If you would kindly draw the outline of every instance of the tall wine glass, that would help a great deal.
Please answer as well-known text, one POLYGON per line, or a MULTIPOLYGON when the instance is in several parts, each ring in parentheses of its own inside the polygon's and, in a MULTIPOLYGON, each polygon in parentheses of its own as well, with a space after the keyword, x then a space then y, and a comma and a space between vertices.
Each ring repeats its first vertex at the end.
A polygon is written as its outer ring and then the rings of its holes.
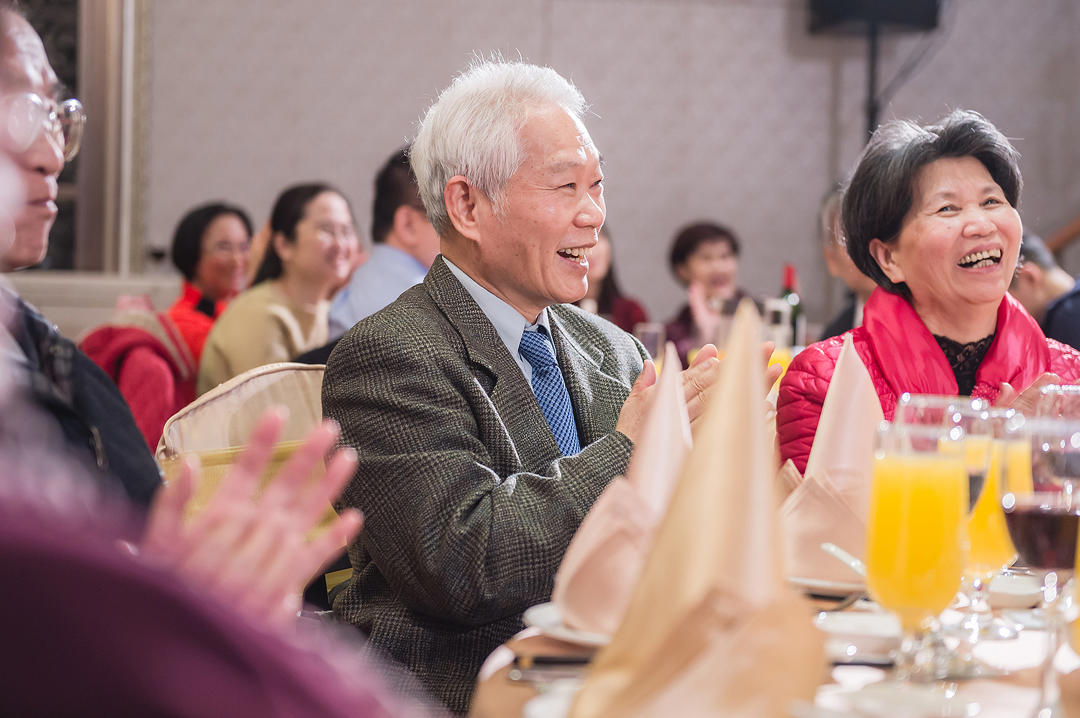
POLYGON ((658 372, 662 371, 662 364, 664 355, 665 337, 665 328, 663 324, 652 322, 639 322, 633 328, 633 334, 642 344, 653 360, 658 372))
POLYGON ((967 523, 968 548, 965 572, 965 579, 967 587, 968 609, 958 628, 971 645, 981 639, 1011 639, 1017 637, 1018 631, 1015 626, 993 615, 988 602, 986 588, 992 578, 1012 564, 1016 557, 1016 551, 1009 536, 1000 499, 1001 476, 1005 464, 1006 440, 1006 427, 1016 414, 1013 409, 989 409, 985 414, 993 432, 990 448, 990 463, 981 494, 976 501, 967 523))
POLYGON ((964 594, 967 600, 958 607, 959 622, 951 624, 944 632, 961 640, 955 650, 946 645, 943 634, 938 633, 933 636, 940 678, 973 678, 999 675, 1000 671, 982 664, 974 656, 975 645, 982 639, 1013 639, 1018 635, 1016 626, 994 616, 989 606, 986 587, 993 576, 1012 560, 1014 553, 1008 539, 996 488, 988 493, 983 486, 993 478, 995 447, 995 424, 1012 415, 1012 411, 992 410, 986 401, 963 396, 915 395, 905 393, 899 401, 894 420, 899 425, 953 427, 962 431, 963 440, 944 442, 942 449, 962 454, 969 481, 969 507, 963 542, 965 551, 964 594))
POLYGON ((969 478, 969 503, 968 512, 972 510, 981 494, 986 475, 990 467, 991 452, 990 445, 993 438, 993 428, 988 416, 989 405, 985 400, 962 396, 924 395, 904 393, 899 400, 893 421, 897 425, 905 425, 952 428, 957 427, 962 431, 962 441, 947 440, 942 443, 943 449, 961 452, 966 466, 969 478))
POLYGON ((1072 385, 1048 385, 1042 387, 1034 412, 1035 417, 1075 419, 1080 419, 1080 386, 1072 385))
POLYGON ((1005 446, 1005 469, 1002 475, 1001 501, 1011 539, 1019 554, 1019 563, 1044 572, 1043 585, 1043 601, 1048 635, 1047 652, 1042 668, 1041 696, 1039 706, 1033 714, 1034 718, 1049 718, 1063 715, 1057 706, 1058 690, 1052 663, 1059 645, 1063 623, 1059 602, 1061 588, 1071 575, 1075 564, 1078 529, 1080 525, 1080 497, 1076 494, 1080 481, 1080 420, 1038 418, 1029 420, 1017 417, 1008 424, 1009 443, 1005 446))
POLYGON ((886 424, 879 429, 874 460, 867 542, 867 584, 873 599, 899 617, 905 635, 893 671, 896 679, 933 680, 938 676, 932 659, 927 663, 928 652, 923 650, 925 635, 935 618, 952 602, 961 583, 963 567, 962 532, 968 504, 968 474, 961 452, 951 451, 949 444, 963 439, 963 429, 947 426, 886 424))

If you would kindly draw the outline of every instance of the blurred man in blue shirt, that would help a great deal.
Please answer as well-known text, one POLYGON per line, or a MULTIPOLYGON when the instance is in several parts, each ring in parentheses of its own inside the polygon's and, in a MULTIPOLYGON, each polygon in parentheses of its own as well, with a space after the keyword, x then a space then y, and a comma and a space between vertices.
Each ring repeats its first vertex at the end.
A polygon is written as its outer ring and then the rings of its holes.
POLYGON ((374 243, 369 259, 353 273, 348 285, 335 296, 330 311, 330 337, 338 337, 360 320, 387 306, 408 288, 422 281, 439 251, 439 238, 427 216, 419 197, 415 178, 409 165, 408 148, 402 148, 393 154, 381 168, 376 178, 372 217, 372 239, 374 243))
POLYGON ((1080 349, 1080 283, 1059 266, 1041 238, 1025 232, 1020 251, 1020 262, 1009 291, 1039 323, 1046 336, 1080 349))

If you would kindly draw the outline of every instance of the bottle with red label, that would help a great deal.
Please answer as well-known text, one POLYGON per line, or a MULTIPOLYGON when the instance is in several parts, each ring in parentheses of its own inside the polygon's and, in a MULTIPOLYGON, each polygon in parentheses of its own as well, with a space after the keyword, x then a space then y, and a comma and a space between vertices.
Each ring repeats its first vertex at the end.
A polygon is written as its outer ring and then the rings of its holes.
POLYGON ((790 318, 792 331, 791 336, 793 345, 800 348, 805 346, 806 338, 806 320, 802 310, 797 271, 793 264, 785 264, 783 272, 783 282, 781 298, 791 307, 790 318))

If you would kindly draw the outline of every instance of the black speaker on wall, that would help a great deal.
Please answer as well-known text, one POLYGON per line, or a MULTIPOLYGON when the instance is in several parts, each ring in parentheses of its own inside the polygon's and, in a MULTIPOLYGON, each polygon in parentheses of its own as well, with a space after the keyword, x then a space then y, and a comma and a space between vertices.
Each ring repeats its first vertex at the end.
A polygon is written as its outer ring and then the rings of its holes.
POLYGON ((907 32, 928 32, 937 29, 939 21, 941 0, 809 0, 809 33, 816 34, 867 36, 868 44, 866 118, 867 138, 877 126, 880 105, 877 87, 877 71, 880 37, 886 33, 907 32))
POLYGON ((938 25, 940 10, 940 0, 809 0, 809 30, 811 34, 865 35, 870 25, 876 25, 882 32, 917 32, 935 30, 938 25))

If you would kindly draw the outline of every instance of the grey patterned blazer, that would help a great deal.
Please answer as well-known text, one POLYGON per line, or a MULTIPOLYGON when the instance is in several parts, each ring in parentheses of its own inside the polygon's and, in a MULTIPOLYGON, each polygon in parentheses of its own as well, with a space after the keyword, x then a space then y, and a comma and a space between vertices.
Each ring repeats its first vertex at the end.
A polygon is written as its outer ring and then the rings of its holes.
POLYGON ((338 616, 363 630, 374 647, 408 667, 433 695, 456 712, 466 712, 478 669, 488 654, 522 628, 521 614, 529 606, 549 599, 557 566, 580 522, 608 481, 624 471, 633 445, 614 429, 619 411, 647 355, 636 340, 610 323, 571 306, 555 305, 548 310, 558 361, 569 390, 584 449, 563 459, 531 388, 489 320, 439 256, 424 281, 346 333, 329 358, 322 390, 323 413, 341 423, 343 444, 357 449, 360 466, 338 505, 361 508, 366 517, 364 532, 350 549, 354 580, 333 605, 338 616))

